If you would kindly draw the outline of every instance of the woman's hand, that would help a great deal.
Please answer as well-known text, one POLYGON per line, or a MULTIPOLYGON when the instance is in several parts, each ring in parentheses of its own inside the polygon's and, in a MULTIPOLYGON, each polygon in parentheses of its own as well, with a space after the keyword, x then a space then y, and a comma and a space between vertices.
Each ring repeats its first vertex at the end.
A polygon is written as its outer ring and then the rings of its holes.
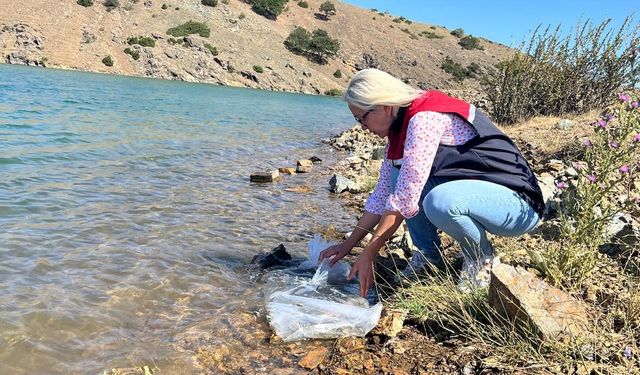
POLYGON ((360 285, 360 297, 366 298, 369 288, 374 284, 375 261, 377 252, 365 251, 358 257, 352 268, 347 280, 351 280, 357 272, 360 285))
POLYGON ((342 242, 342 243, 335 245, 329 247, 322 251, 319 256, 319 262, 322 262, 323 259, 331 258, 328 265, 332 266, 341 259, 345 257, 351 250, 353 248, 342 242))

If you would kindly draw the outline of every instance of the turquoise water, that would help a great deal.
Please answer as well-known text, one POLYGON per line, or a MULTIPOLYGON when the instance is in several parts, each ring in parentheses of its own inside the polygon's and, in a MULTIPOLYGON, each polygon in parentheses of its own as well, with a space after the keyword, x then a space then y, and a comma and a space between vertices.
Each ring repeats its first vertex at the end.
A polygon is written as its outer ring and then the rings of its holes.
POLYGON ((190 353, 182 353, 174 346, 175 337, 202 321, 233 314, 238 308, 259 309, 258 287, 238 267, 249 261, 256 252, 284 243, 294 254, 304 254, 306 242, 320 225, 345 224, 353 220, 326 191, 328 166, 336 157, 320 140, 345 129, 354 122, 343 101, 332 98, 45 69, 0 65, 0 373, 99 373, 105 369, 152 362, 187 363, 190 353), (295 165, 295 159, 318 155, 326 161, 310 175, 289 176, 280 184, 258 185, 249 183, 248 175, 261 169, 295 165), (306 184, 313 188, 313 194, 288 193, 285 188, 306 184))

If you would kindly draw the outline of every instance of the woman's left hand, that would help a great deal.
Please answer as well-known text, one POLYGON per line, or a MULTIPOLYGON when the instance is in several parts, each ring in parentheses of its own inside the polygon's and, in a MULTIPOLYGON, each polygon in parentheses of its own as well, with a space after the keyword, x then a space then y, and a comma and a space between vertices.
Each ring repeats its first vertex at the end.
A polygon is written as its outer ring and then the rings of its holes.
POLYGON ((360 293, 361 297, 366 298, 369 288, 374 284, 375 261, 377 253, 365 250, 358 258, 352 267, 347 280, 351 280, 357 272, 360 285, 360 293))

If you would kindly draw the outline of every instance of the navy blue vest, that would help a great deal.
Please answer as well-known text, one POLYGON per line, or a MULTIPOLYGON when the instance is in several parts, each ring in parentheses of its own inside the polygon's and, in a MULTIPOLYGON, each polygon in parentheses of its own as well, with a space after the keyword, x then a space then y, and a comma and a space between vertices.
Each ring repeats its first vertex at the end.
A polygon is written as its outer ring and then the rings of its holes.
POLYGON ((479 135, 462 145, 440 145, 437 151, 430 174, 430 176, 443 177, 453 180, 462 179, 476 179, 495 183, 509 188, 519 195, 542 217, 545 206, 541 190, 536 178, 529 165, 512 140, 496 127, 486 114, 477 109, 472 125, 479 135))

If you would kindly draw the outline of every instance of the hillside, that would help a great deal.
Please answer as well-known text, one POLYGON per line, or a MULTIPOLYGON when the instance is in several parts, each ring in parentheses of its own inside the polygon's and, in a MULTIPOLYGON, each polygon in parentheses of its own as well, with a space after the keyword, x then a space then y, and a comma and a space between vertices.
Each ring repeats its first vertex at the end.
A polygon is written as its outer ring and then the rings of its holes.
MULTIPOLYGON (((308 0, 309 8, 303 8, 291 0, 275 22, 253 12, 250 5, 238 0, 220 1, 216 7, 203 6, 199 0, 120 0, 120 6, 108 12, 101 0, 86 8, 77 4, 75 0, 42 0, 34 3, 18 0, 5 0, 0 15, 0 63, 43 65, 48 67, 147 77, 316 94, 345 86, 352 74, 362 68, 375 67, 385 70, 415 86, 426 88, 455 89, 463 87, 440 67, 447 56, 466 67, 473 61, 483 69, 506 57, 512 50, 481 38, 482 49, 465 50, 458 43, 459 39, 444 28, 400 20, 393 16, 335 1, 336 14, 325 20, 317 13, 322 0, 308 0), (338 55, 322 65, 287 50, 283 42, 297 25, 312 31, 321 27, 340 43, 338 55), (205 23, 211 30, 211 35, 205 38, 196 34, 173 41, 165 31, 190 20, 205 23), (128 46, 127 39, 139 36, 155 38, 155 47, 128 46), (122 51, 128 47, 141 54, 137 61, 122 51), (101 60, 108 55, 112 56, 114 66, 108 67, 101 60), (422 32, 430 32, 443 38, 427 38, 422 32), (218 53, 215 57, 204 43, 216 48, 218 53), (339 79, 333 76, 338 69, 343 74, 339 79), (253 66, 262 66, 263 72, 259 74, 253 66)), ((478 83, 473 79, 466 79, 464 85, 473 86, 478 83)))

